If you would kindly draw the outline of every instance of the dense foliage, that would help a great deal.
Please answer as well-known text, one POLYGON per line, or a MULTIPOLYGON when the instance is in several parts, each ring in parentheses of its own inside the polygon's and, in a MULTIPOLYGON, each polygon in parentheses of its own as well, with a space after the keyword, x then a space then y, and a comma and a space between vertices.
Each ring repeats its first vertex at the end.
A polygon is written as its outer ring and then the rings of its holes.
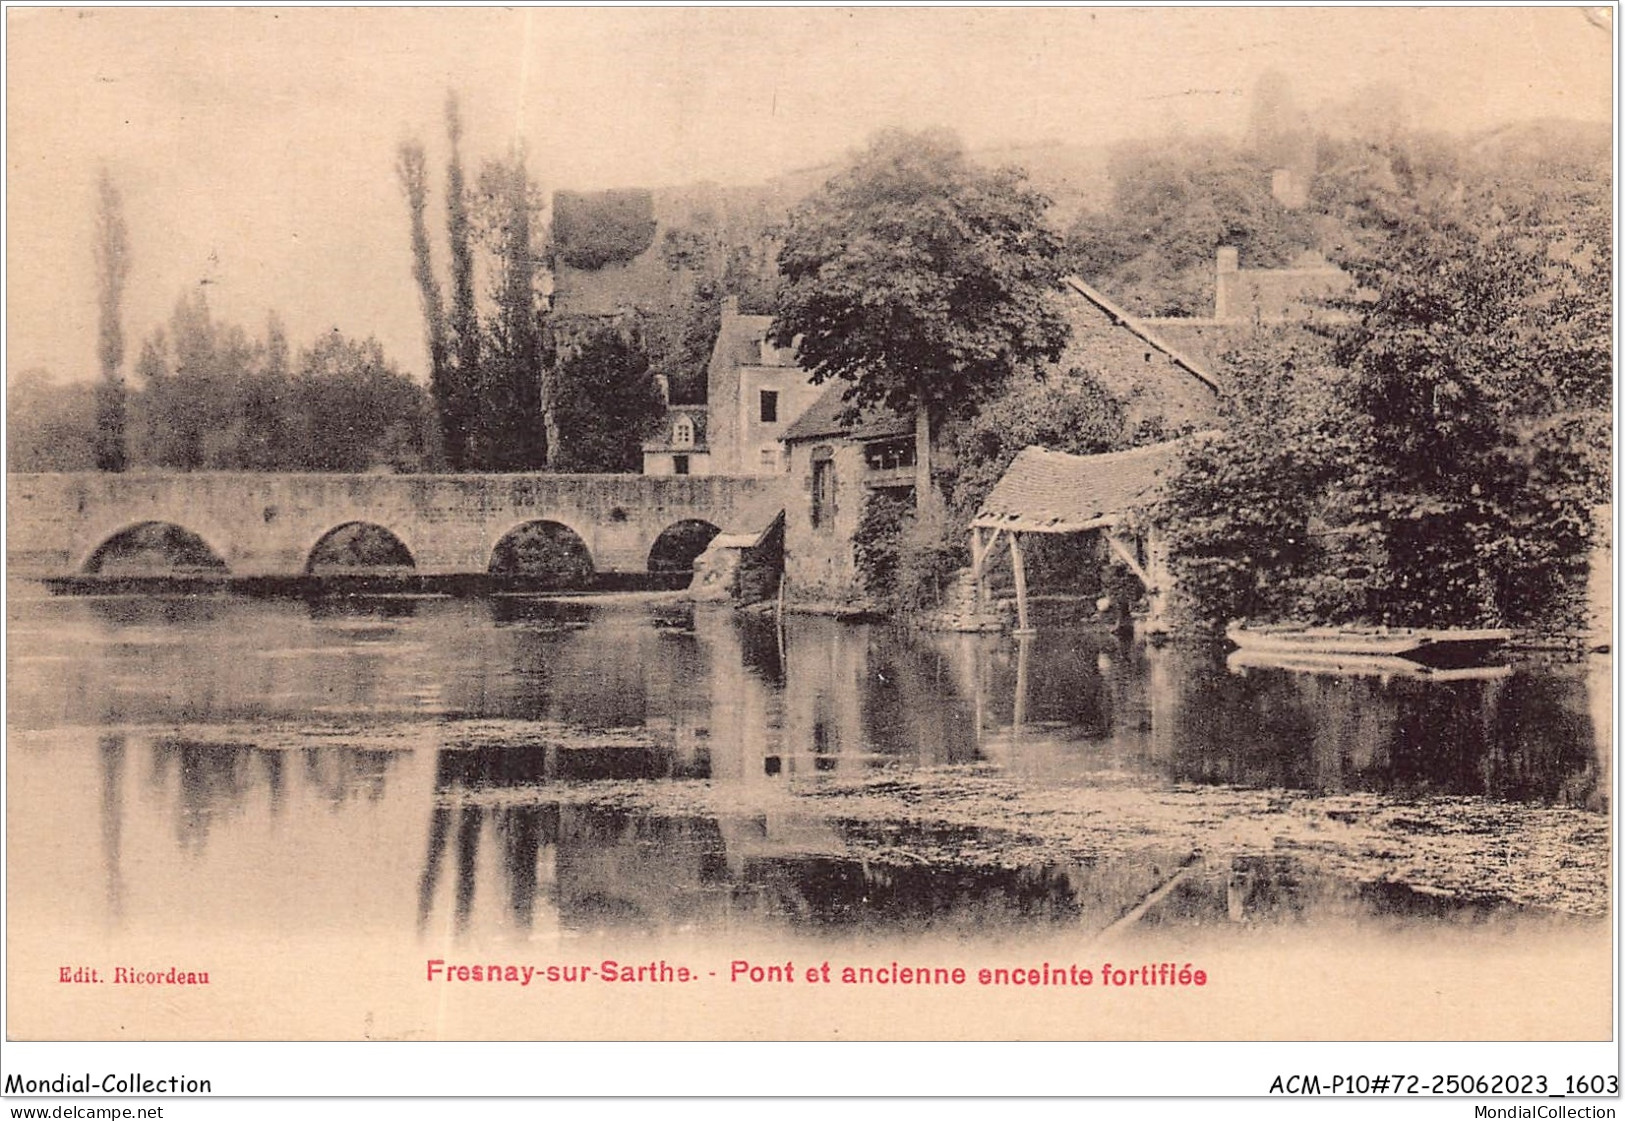
MULTIPOLYGON (((1121 405, 1091 376, 1075 368, 1044 382, 1017 377, 975 414, 956 425, 951 436, 955 467, 950 510, 917 514, 909 491, 872 491, 867 498, 854 538, 854 561, 864 592, 875 602, 891 610, 912 611, 934 608, 955 572, 969 564, 966 528, 985 497, 1022 449, 1034 445, 1072 454, 1095 454, 1120 448, 1128 442, 1121 405)), ((1069 589, 1094 588, 1095 540, 1061 536, 1032 538, 1029 543, 1029 569, 1035 585, 1052 578, 1063 581, 1069 589)))
POLYGON ((1108 166, 1114 189, 1107 209, 1082 213, 1066 235, 1069 266, 1137 314, 1164 316, 1208 316, 1214 305, 1214 259, 1219 246, 1236 247, 1244 266, 1261 268, 1285 266, 1309 238, 1312 229, 1306 216, 1286 208, 1271 194, 1271 167, 1260 155, 1224 140, 1185 140, 1126 145, 1116 150, 1108 166))
POLYGON ((558 470, 578 472, 638 472, 642 465, 642 443, 659 428, 666 414, 665 402, 651 374, 649 358, 637 342, 611 327, 591 334, 560 363, 557 378, 557 407, 561 439, 553 464, 558 470))
POLYGON ((555 434, 537 283, 543 259, 538 236, 541 202, 521 148, 484 163, 475 185, 469 188, 461 153, 462 122, 455 93, 445 105, 449 154, 446 172, 447 247, 450 260, 450 308, 442 300, 426 218, 429 194, 426 154, 420 142, 406 141, 398 148, 396 172, 408 205, 414 277, 423 311, 440 463, 450 470, 525 471, 545 467, 555 434), (483 315, 476 290, 476 276, 491 277, 490 313, 483 315))
POLYGON ((1243 355, 1224 435, 1194 446, 1163 510, 1183 587, 1210 618, 1271 616, 1414 625, 1504 624, 1562 626, 1591 531, 1590 510, 1608 498, 1611 244, 1607 232, 1605 192, 1514 189, 1500 186, 1379 200, 1368 219, 1381 247, 1354 263, 1373 299, 1354 308, 1358 318, 1325 345, 1301 337, 1243 355))
POLYGON ((932 609, 940 604, 946 585, 969 560, 963 528, 937 511, 917 512, 911 491, 893 489, 868 491, 853 540, 854 564, 863 591, 871 602, 885 610, 904 614, 932 609))
POLYGON ((1078 455, 1096 454, 1121 448, 1125 442, 1123 407, 1096 379, 1075 368, 1060 376, 1046 381, 1018 379, 956 430, 953 442, 957 466, 952 506, 960 521, 967 522, 1022 449, 1031 445, 1078 455))
POLYGON ((633 260, 652 246, 658 225, 654 215, 652 194, 648 190, 628 189, 585 193, 559 190, 554 197, 553 237, 554 251, 560 261, 574 268, 593 270, 633 260))
POLYGON ((450 92, 445 110, 449 155, 446 177, 447 240, 451 266, 451 306, 448 320, 447 391, 441 399, 442 455, 448 468, 455 471, 483 468, 479 445, 482 336, 475 297, 473 236, 461 149, 462 126, 458 97, 450 92))
POLYGON ((96 464, 101 471, 123 471, 127 460, 126 436, 127 408, 125 389, 120 369, 125 348, 121 314, 123 293, 130 267, 130 252, 121 194, 104 167, 97 183, 98 203, 94 243, 94 257, 97 279, 98 329, 98 357, 101 377, 96 389, 96 464))
POLYGON ((427 157, 421 142, 405 140, 397 151, 397 176, 408 203, 414 278, 424 318, 429 364, 429 391, 434 407, 441 457, 451 466, 466 461, 465 393, 452 363, 446 314, 438 279, 435 274, 426 214, 428 199, 427 157))
POLYGON ((541 204, 521 149, 483 164, 474 208, 476 223, 493 264, 492 309, 481 324, 480 362, 469 432, 472 464, 485 471, 534 471, 550 464, 552 446, 558 438, 550 372, 546 367, 538 306, 537 278, 542 259, 533 237, 541 204))
POLYGON ((90 383, 55 385, 46 369, 29 369, 9 379, 6 391, 6 467, 11 472, 52 472, 97 470, 95 439, 97 428, 97 385, 90 383))

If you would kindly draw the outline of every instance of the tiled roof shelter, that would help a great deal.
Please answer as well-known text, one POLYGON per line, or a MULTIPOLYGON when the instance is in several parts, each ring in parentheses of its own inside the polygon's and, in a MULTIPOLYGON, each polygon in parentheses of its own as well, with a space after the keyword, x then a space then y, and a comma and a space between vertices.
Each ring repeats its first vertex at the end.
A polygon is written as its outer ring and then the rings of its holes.
POLYGON ((1021 542, 1023 534, 1101 531, 1114 556, 1141 579, 1151 600, 1154 621, 1160 615, 1168 578, 1159 545, 1150 529, 1134 525, 1128 516, 1136 508, 1149 504, 1176 466, 1183 439, 1119 452, 1082 456, 1029 447, 1019 454, 990 493, 971 524, 973 569, 980 597, 985 600, 984 571, 1001 534, 1007 538, 1015 581, 1020 634, 1029 631, 1025 571, 1021 542))
POLYGON ((1173 441, 1121 452, 1082 456, 1029 447, 1020 453, 985 500, 972 526, 1033 533, 1069 533, 1116 526, 1125 512, 1151 498, 1173 466, 1181 442, 1173 441))

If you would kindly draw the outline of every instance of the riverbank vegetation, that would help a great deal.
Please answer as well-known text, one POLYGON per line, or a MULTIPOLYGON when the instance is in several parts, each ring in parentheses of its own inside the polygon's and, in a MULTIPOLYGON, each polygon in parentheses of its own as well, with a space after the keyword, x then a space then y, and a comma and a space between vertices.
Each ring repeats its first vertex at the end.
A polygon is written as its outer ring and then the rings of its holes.
POLYGON ((1611 252, 1605 182, 1526 189, 1528 184, 1464 184, 1457 180, 1448 192, 1374 200, 1368 253, 1347 262, 1366 295, 1343 306, 1349 320, 1333 329, 1268 331, 1236 358, 1221 435, 1194 442, 1161 510, 1188 608, 1207 620, 1244 617, 1431 626, 1484 624, 1566 629, 1577 626, 1593 510, 1609 501, 1611 252))
MULTIPOLYGON (((122 465, 128 469, 242 471, 416 471, 427 466, 432 440, 430 406, 424 390, 389 361, 375 339, 355 340, 333 330, 294 351, 274 314, 260 336, 215 317, 202 290, 182 295, 165 326, 150 331, 141 344, 132 385, 120 388, 122 465)), ((43 373, 22 375, 8 387, 8 469, 15 471, 93 470, 106 445, 96 439, 107 380, 93 386, 56 386, 43 373)))

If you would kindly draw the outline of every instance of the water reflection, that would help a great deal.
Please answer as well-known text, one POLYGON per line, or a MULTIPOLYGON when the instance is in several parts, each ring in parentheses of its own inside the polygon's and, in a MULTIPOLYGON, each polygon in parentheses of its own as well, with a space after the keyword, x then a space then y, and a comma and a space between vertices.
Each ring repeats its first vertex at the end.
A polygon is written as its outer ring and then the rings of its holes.
MULTIPOLYGON (((356 921, 468 933, 736 924, 842 928, 996 928, 1063 923, 1104 931, 1128 915, 1147 924, 1298 922, 1323 914, 1428 910, 1429 900, 1336 878, 1280 854, 1134 851, 1070 861, 1011 859, 1008 838, 912 812, 890 820, 844 814, 838 801, 813 798, 821 784, 941 771, 999 775, 1035 792, 1126 783, 1150 793, 1186 788, 1281 789, 1306 795, 1446 796, 1608 814, 1608 672, 1591 667, 1530 664, 1488 681, 1344 677, 1256 667, 1230 673, 1221 651, 1185 645, 1156 649, 1106 632, 1056 626, 1026 637, 934 635, 813 618, 779 620, 666 601, 619 603, 525 599, 244 600, 218 596, 195 600, 9 600, 12 788, 51 793, 13 799, 11 843, 26 851, 62 817, 97 823, 83 838, 96 912, 116 926, 182 898, 215 923, 244 922, 242 878, 253 877, 261 922, 334 926, 356 921), (666 789, 714 791, 711 810, 629 808, 624 792, 666 789)), ((35 855, 60 863, 68 842, 35 855)))
POLYGON ((105 874, 106 907, 109 916, 115 923, 122 913, 123 880, 122 861, 125 737, 117 734, 99 736, 98 751, 101 774, 99 807, 101 830, 101 853, 105 874))

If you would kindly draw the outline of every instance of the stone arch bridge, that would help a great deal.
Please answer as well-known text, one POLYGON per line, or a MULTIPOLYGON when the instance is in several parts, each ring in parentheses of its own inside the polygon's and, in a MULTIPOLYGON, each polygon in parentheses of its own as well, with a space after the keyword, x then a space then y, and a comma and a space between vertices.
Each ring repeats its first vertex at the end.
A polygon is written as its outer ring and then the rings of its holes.
POLYGON ((234 577, 296 576, 310 571, 317 545, 336 529, 359 523, 382 528, 404 545, 416 572, 423 575, 485 574, 499 543, 517 528, 551 522, 578 535, 599 573, 642 573, 650 570, 651 551, 662 534, 682 522, 704 522, 726 533, 757 533, 767 527, 784 505, 786 477, 517 474, 493 475, 369 475, 218 473, 136 474, 79 473, 75 474, 10 474, 7 478, 6 557, 12 575, 56 577, 95 572, 103 546, 134 528, 155 523, 176 526, 199 538, 234 577))

